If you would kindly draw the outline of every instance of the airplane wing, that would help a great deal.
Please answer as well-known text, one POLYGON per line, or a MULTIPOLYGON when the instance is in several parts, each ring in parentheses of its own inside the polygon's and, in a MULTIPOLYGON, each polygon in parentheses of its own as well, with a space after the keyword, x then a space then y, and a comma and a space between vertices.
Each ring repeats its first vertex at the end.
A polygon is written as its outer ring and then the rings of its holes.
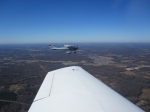
POLYGON ((70 66, 72 67, 68 67, 49 72, 48 73, 45 78, 33 102, 29 110, 29 112, 144 112, 144 111, 135 105, 119 94, 106 85, 84 70, 80 67, 76 66, 70 66))

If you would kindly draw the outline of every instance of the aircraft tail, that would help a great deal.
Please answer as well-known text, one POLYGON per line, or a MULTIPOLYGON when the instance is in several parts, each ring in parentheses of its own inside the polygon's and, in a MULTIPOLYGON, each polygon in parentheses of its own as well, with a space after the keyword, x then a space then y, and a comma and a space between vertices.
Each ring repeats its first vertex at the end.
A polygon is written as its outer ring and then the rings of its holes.
POLYGON ((53 48, 54 47, 50 44, 49 43, 49 47, 53 48))

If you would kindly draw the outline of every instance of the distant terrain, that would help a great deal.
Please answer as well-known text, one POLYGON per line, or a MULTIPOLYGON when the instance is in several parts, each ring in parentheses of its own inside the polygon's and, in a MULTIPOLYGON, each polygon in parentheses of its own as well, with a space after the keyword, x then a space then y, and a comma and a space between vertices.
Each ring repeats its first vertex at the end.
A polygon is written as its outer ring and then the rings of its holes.
MULTIPOLYGON (((80 66, 87 71, 110 87, 116 91, 147 112, 150 112, 150 44, 126 43, 97 43, 93 44, 91 43, 87 44, 83 44, 73 44, 78 46, 82 50, 76 54, 67 54, 63 51, 53 51, 49 49, 48 44, 29 44, 7 45, 0 45, 0 112, 27 112, 31 105, 35 96, 47 73, 47 72, 64 67, 71 66, 80 66)), ((56 46, 61 46, 64 44, 53 44, 56 46)))

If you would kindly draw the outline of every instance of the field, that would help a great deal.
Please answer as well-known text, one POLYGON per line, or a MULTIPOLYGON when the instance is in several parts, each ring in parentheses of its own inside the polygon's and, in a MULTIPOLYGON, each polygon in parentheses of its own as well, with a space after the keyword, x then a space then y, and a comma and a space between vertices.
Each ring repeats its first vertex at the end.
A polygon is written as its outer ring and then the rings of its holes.
MULTIPOLYGON (((113 89, 147 112, 150 111, 150 50, 150 44, 139 44, 125 43, 121 44, 105 43, 83 44, 75 44, 82 50, 76 54, 67 54, 63 51, 53 51, 49 49, 48 44, 36 44, 14 45, 0 45, 0 106, 0 112, 27 112, 30 107, 33 100, 37 92, 47 73, 47 72, 64 67, 71 66, 80 66, 87 71, 113 89)), ((61 46, 64 44, 54 44, 54 46, 61 46)))

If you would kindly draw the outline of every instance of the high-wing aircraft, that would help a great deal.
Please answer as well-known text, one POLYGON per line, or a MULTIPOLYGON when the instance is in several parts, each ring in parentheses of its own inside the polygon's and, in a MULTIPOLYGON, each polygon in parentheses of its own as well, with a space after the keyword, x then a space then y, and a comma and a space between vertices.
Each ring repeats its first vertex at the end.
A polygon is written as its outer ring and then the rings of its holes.
POLYGON ((66 50, 66 53, 71 54, 72 53, 76 53, 77 49, 78 51, 78 46, 70 45, 64 45, 64 47, 55 47, 50 44, 49 47, 51 47, 52 50, 66 50))
POLYGON ((144 111, 119 94, 106 85, 96 78, 78 66, 70 66, 72 67, 68 67, 48 72, 36 96, 29 110, 29 112, 144 112, 144 111))

